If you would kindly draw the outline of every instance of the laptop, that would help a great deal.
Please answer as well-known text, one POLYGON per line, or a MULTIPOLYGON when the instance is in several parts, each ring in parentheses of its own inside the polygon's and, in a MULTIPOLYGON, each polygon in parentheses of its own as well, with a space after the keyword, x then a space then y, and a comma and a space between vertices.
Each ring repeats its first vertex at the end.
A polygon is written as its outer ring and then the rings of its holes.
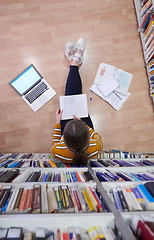
POLYGON ((10 82, 9 83, 10 86, 13 87, 22 98, 30 107, 30 108, 35 112, 39 109, 54 96, 56 95, 56 93, 50 85, 46 82, 38 71, 33 64, 31 64, 22 72, 15 78, 10 82))

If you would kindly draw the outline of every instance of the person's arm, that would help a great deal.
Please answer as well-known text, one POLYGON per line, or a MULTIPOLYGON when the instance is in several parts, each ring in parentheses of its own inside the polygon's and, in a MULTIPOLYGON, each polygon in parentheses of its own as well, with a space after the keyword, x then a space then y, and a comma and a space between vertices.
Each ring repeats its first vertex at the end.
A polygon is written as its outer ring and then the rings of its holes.
POLYGON ((88 126, 87 126, 89 130, 90 135, 90 139, 94 139, 95 140, 99 143, 100 147, 99 151, 103 148, 103 144, 101 136, 93 129, 88 126))
POLYGON ((56 119, 55 117, 56 121, 55 119, 54 131, 53 136, 52 145, 56 143, 60 143, 59 142, 61 138, 61 124, 60 123, 62 112, 60 109, 57 109, 56 114, 56 119))

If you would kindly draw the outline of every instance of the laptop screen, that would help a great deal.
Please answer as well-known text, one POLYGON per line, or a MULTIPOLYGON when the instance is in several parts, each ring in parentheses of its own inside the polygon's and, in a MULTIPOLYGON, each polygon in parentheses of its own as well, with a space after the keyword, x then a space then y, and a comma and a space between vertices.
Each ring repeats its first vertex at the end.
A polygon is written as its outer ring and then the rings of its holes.
POLYGON ((33 65, 30 65, 29 67, 25 69, 25 70, 9 83, 18 93, 22 95, 24 93, 34 85, 41 79, 42 79, 42 77, 38 72, 33 65))

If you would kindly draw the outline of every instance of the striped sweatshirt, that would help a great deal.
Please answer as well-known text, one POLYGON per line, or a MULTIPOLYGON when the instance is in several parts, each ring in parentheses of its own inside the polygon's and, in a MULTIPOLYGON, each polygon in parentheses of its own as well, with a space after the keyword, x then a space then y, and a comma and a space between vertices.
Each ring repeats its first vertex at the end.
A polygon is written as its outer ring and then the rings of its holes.
MULTIPOLYGON (((70 151, 67 147, 64 142, 64 138, 65 137, 61 136, 61 125, 59 124, 55 124, 54 127, 53 139, 52 141, 51 152, 54 157, 64 162, 68 162, 69 163, 73 161, 73 159, 74 153, 70 151)), ((88 153, 88 157, 89 159, 94 157, 96 155, 102 150, 103 145, 101 137, 96 131, 91 128, 87 126, 89 130, 90 136, 90 141, 89 146, 86 151, 88 153)))

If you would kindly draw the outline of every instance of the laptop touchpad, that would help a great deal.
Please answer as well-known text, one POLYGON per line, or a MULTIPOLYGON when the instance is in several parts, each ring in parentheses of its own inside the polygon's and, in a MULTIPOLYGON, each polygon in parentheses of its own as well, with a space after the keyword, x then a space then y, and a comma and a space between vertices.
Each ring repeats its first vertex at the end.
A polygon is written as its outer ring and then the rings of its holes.
POLYGON ((38 101, 41 105, 42 104, 48 100, 49 98, 47 96, 43 95, 38 99, 38 101))

